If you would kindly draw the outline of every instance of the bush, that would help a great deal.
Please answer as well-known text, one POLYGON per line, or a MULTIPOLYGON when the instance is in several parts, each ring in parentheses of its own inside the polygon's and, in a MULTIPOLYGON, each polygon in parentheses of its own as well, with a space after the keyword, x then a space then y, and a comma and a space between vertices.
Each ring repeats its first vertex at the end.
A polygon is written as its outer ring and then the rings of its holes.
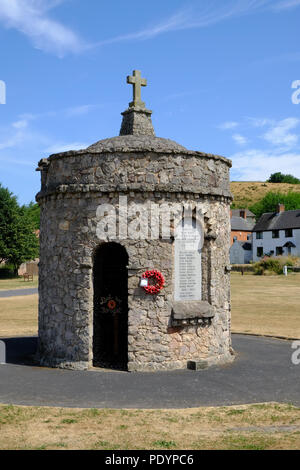
POLYGON ((14 271, 13 267, 9 265, 3 264, 4 265, 0 265, 0 279, 9 279, 15 277, 14 271))
POLYGON ((274 273, 279 275, 283 273, 283 268, 286 264, 286 266, 296 266, 298 262, 298 258, 294 257, 287 257, 282 256, 278 257, 265 257, 260 261, 254 264, 254 274, 259 275, 271 274, 274 273))
POLYGON ((275 212, 279 203, 285 205, 285 211, 291 210, 295 210, 300 209, 300 192, 294 192, 290 191, 289 193, 285 194, 279 192, 275 192, 269 191, 260 201, 249 207, 249 209, 256 215, 257 221, 263 213, 271 212, 275 212))
POLYGON ((296 184, 300 184, 300 180, 292 175, 288 174, 283 174, 280 172, 278 172, 271 175, 267 182, 274 183, 283 183, 296 184))
POLYGON ((254 264, 254 274, 257 275, 263 275, 265 271, 264 270, 262 266, 261 267, 261 262, 258 262, 254 264))
POLYGON ((266 258, 254 264, 254 273, 260 275, 265 274, 265 271, 269 271, 273 272, 277 274, 280 274, 280 270, 282 272, 281 264, 280 263, 278 259, 272 258, 266 258))

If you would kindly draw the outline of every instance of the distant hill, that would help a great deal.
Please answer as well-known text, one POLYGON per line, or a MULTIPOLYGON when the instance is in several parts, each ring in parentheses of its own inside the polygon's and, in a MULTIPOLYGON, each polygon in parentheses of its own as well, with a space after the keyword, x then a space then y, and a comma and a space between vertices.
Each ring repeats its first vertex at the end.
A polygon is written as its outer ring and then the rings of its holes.
POLYGON ((276 183, 252 182, 231 182, 230 186, 232 194, 234 195, 234 200, 233 202, 234 208, 248 208, 252 205, 260 200, 270 191, 275 192, 288 193, 289 191, 298 192, 300 193, 300 184, 276 183))

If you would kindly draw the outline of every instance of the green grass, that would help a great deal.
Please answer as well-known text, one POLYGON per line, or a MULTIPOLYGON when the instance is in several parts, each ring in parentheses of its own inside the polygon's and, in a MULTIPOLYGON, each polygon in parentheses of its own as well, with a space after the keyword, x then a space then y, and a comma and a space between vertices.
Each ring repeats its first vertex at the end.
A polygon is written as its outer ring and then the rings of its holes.
POLYGON ((151 444, 155 447, 157 447, 161 448, 168 449, 176 447, 176 442, 172 441, 158 440, 159 441, 155 441, 151 444))
POLYGON ((250 450, 300 449, 300 409, 289 404, 265 403, 261 404, 190 409, 168 410, 69 409, 65 408, 8 406, 0 405, 0 450, 10 449, 69 450, 73 449, 126 450, 154 449, 164 451, 168 450, 215 449, 250 450), (283 427, 290 427, 290 431, 282 431, 283 427))
POLYGON ((10 290, 19 289, 30 288, 34 288, 38 287, 38 277, 34 275, 33 281, 24 281, 24 279, 20 277, 11 279, 0 279, 0 290, 10 290))

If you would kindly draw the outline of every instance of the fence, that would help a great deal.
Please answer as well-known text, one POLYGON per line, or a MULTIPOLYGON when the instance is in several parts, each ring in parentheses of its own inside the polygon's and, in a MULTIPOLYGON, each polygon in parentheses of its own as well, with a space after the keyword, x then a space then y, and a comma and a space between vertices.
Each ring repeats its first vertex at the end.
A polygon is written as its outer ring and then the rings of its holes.
POLYGON ((30 261, 32 262, 23 263, 20 267, 18 273, 20 275, 27 274, 31 275, 38 276, 38 261, 30 261))
POLYGON ((245 264, 247 265, 238 265, 234 264, 236 265, 231 265, 231 271, 236 272, 254 272, 254 268, 253 265, 245 264))

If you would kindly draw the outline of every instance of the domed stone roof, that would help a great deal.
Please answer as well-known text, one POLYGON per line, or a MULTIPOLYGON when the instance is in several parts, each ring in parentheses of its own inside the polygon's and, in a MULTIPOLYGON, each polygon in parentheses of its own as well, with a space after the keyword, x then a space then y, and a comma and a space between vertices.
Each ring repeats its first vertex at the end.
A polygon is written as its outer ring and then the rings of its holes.
POLYGON ((174 141, 169 139, 161 138, 149 135, 123 135, 115 137, 101 140, 88 147, 87 150, 93 153, 94 152, 100 153, 105 152, 125 152, 140 151, 169 152, 186 152, 187 149, 174 141))

